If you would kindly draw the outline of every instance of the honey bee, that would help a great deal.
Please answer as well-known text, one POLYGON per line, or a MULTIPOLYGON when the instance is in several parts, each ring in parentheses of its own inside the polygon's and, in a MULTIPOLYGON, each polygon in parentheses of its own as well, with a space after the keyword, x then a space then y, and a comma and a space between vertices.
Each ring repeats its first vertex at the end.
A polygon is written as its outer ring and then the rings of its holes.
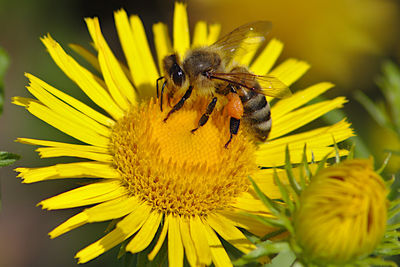
POLYGON ((196 48, 188 51, 182 61, 177 53, 166 56, 163 60, 163 70, 165 75, 157 79, 157 97, 160 97, 160 107, 162 112, 164 88, 167 88, 167 97, 169 101, 176 95, 182 96, 165 117, 164 122, 175 112, 182 108, 186 100, 193 96, 205 96, 211 99, 199 121, 197 127, 191 130, 192 134, 206 123, 216 106, 217 102, 224 102, 230 119, 230 137, 225 145, 226 149, 233 138, 238 132, 241 119, 255 138, 261 141, 265 141, 270 133, 272 123, 269 104, 264 96, 269 96, 281 98, 291 95, 289 88, 276 77, 269 75, 257 75, 250 73, 246 67, 235 65, 232 58, 238 53, 244 53, 264 41, 266 35, 271 27, 271 23, 266 21, 259 21, 246 24, 234 30, 220 39, 210 46, 196 48), (158 84, 161 79, 165 79, 159 92, 158 84))

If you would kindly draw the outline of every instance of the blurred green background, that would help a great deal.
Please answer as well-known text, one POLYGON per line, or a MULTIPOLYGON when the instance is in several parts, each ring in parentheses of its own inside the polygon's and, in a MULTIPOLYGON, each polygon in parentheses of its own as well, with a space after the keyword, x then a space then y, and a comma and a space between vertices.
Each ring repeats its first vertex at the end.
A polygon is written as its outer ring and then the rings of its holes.
MULTIPOLYGON (((0 169, 2 206, 0 213, 0 266, 74 266, 77 262, 72 258, 76 252, 102 236, 108 224, 98 223, 82 227, 53 240, 48 239, 47 232, 80 210, 44 211, 34 205, 38 202, 75 186, 76 181, 56 181, 27 185, 21 183, 12 170, 15 166, 36 167, 59 163, 60 159, 46 160, 40 160, 33 147, 13 142, 18 137, 28 137, 49 140, 75 142, 72 138, 61 133, 27 113, 23 108, 12 105, 10 101, 12 96, 30 96, 24 87, 27 83, 23 72, 32 73, 65 92, 87 102, 82 92, 55 66, 38 38, 49 33, 66 48, 68 43, 78 43, 88 47, 90 40, 83 18, 99 16, 104 35, 119 58, 123 59, 113 22, 113 11, 123 7, 129 14, 140 14, 151 41, 151 24, 162 20, 171 26, 174 1, 96 1, 62 0, 58 1, 0 0, 0 45, 8 52, 11 62, 5 78, 5 100, 4 111, 0 119, 0 149, 22 155, 22 159, 12 166, 0 169)), ((331 0, 327 1, 311 0, 296 1, 264 0, 232 1, 188 0, 189 19, 191 27, 200 19, 210 22, 222 22, 222 32, 226 33, 244 23, 256 20, 271 20, 275 27, 270 35, 285 42, 284 52, 279 61, 291 57, 308 61, 312 67, 302 80, 293 86, 293 91, 321 81, 331 81, 337 85, 327 96, 347 95, 350 101, 344 109, 355 129, 380 164, 384 156, 383 148, 400 149, 399 140, 390 132, 380 127, 352 97, 354 91, 361 90, 373 100, 379 100, 383 98, 374 81, 381 72, 381 63, 388 58, 399 64, 400 42, 400 2, 393 0, 331 0)), ((123 262, 114 260, 119 249, 115 249, 90 262, 86 266, 123 266, 123 262)), ((388 168, 389 173, 400 170, 400 157, 393 157, 388 168)), ((74 159, 61 159, 66 162, 74 159)))

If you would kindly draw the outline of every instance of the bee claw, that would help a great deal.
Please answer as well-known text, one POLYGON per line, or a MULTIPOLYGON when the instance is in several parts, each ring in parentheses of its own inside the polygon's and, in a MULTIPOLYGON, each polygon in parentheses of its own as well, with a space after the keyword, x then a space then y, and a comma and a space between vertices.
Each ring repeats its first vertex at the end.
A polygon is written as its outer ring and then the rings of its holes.
POLYGON ((195 131, 199 129, 197 128, 195 128, 191 130, 191 132, 193 135, 195 131))

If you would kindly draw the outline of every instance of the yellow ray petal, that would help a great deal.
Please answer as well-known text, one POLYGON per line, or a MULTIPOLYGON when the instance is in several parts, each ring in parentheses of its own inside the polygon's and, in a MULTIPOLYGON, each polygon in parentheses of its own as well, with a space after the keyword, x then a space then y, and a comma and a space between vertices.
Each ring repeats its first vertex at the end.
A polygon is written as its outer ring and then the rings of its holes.
POLYGON ((290 148, 303 148, 305 143, 310 147, 321 147, 328 146, 333 144, 333 138, 336 142, 340 142, 354 135, 349 123, 343 120, 333 125, 322 127, 302 133, 294 134, 267 142, 260 145, 257 153, 261 151, 266 151, 271 152, 277 149, 279 150, 287 144, 289 144, 290 148))
POLYGON ((217 41, 220 34, 221 29, 221 25, 219 24, 213 24, 209 25, 209 32, 207 40, 207 45, 211 45, 215 43, 217 41))
POLYGON ((239 212, 235 211, 230 211, 226 210, 221 212, 220 211, 220 215, 225 217, 229 222, 238 227, 245 229, 250 232, 258 236, 263 236, 266 234, 278 230, 275 228, 269 227, 263 224, 257 220, 244 214, 240 211, 239 212))
POLYGON ((209 248, 207 239, 205 235, 205 231, 206 231, 203 223, 198 216, 197 216, 190 218, 190 234, 194 244, 197 253, 198 259, 200 264, 209 265, 210 265, 212 260, 210 247, 209 248))
POLYGON ((213 262, 216 267, 222 267, 233 266, 230 259, 216 234, 215 233, 208 224, 204 224, 205 231, 205 235, 207 239, 209 247, 210 247, 212 259, 213 262))
POLYGON ((17 97, 12 97, 12 103, 16 105, 25 107, 30 106, 28 105, 32 102, 35 102, 39 104, 41 103, 35 99, 23 97, 15 96, 17 97))
POLYGON ((153 88, 156 80, 159 76, 154 60, 149 47, 143 24, 138 16, 131 16, 129 20, 125 10, 120 10, 114 13, 118 35, 134 82, 134 84, 141 96, 147 97, 154 94, 153 88))
POLYGON ((285 85, 289 86, 296 81, 302 76, 304 75, 306 71, 311 67, 308 63, 294 59, 288 59, 281 64, 275 68, 274 68, 270 74, 280 79, 285 85))
POLYGON ((171 41, 168 34, 168 26, 163 23, 157 23, 153 25, 153 29, 154 41, 157 54, 158 61, 158 65, 160 70, 161 75, 163 75, 164 74, 162 70, 162 61, 164 58, 166 56, 173 53, 172 44, 171 46, 171 41))
POLYGON ((174 49, 180 56, 182 58, 190 47, 190 40, 188 20, 186 9, 186 4, 178 2, 176 2, 175 5, 173 25, 173 31, 174 49))
MULTIPOLYGON (((278 187, 274 181, 274 172, 276 171, 281 183, 285 185, 289 185, 289 180, 287 176, 286 170, 277 168, 275 169, 272 168, 268 169, 261 169, 257 172, 252 175, 253 179, 257 185, 265 195, 272 199, 281 199, 282 197, 278 187)), ((305 175, 303 167, 294 167, 292 170, 296 179, 300 180, 300 176, 301 174, 305 175)), ((317 164, 310 164, 311 173, 316 170, 317 164)))
POLYGON ((84 145, 72 144, 60 142, 43 140, 27 138, 17 138, 16 141, 20 143, 34 145, 46 146, 48 147, 63 148, 76 150, 84 152, 92 152, 97 153, 108 154, 110 153, 108 148, 89 145, 84 145))
POLYGON ((49 234, 52 239, 87 223, 98 222, 110 220, 119 218, 124 216, 132 212, 136 207, 139 203, 136 197, 129 197, 128 195, 125 195, 109 201, 104 202, 93 207, 88 208, 72 217, 51 231, 49 234))
POLYGON ((163 227, 159 237, 156 244, 153 249, 148 255, 148 259, 151 261, 153 260, 161 248, 163 244, 168 231, 169 225, 169 223, 167 219, 164 219, 163 227))
POLYGON ((255 60, 249 69, 254 73, 259 75, 263 75, 267 74, 275 63, 277 59, 281 53, 283 49, 283 43, 276 39, 272 39, 257 58, 255 60))
POLYGON ((277 119, 275 119, 272 114, 273 124, 269 138, 271 140, 284 135, 293 131, 318 118, 332 110, 342 108, 344 103, 348 101, 343 97, 337 97, 336 99, 324 101, 311 105, 302 108, 291 112, 277 119))
POLYGON ((52 166, 36 168, 17 168, 14 170, 21 173, 16 177, 22 177, 24 183, 32 183, 41 181, 54 179, 73 178, 120 178, 118 171, 114 168, 111 165, 97 162, 76 162, 78 163, 73 163, 57 164, 52 166))
POLYGON ((113 156, 109 154, 98 153, 92 152, 88 152, 69 148, 47 147, 43 147, 45 148, 39 148, 35 150, 39 153, 39 154, 41 158, 60 157, 75 157, 93 160, 100 162, 109 163, 109 164, 113 162, 113 156))
POLYGON ((78 263, 84 263, 89 261, 95 258, 128 238, 140 229, 140 228, 146 220, 151 211, 151 207, 144 204, 142 204, 137 206, 135 210, 119 222, 117 224, 115 229, 99 240, 95 242, 78 252, 75 256, 78 260, 78 263))
POLYGON ((207 222, 223 239, 227 241, 241 251, 246 254, 255 249, 255 245, 251 243, 241 231, 231 223, 224 217, 217 214, 209 214, 207 217, 207 222))
POLYGON ((279 100, 276 104, 271 107, 271 112, 273 115, 275 121, 284 115, 301 106, 325 92, 334 86, 332 83, 322 82, 295 93, 291 97, 284 99, 279 100))
POLYGON ((98 203, 114 199, 119 197, 128 193, 125 187, 121 186, 121 181, 112 179, 94 183, 74 189, 50 198, 42 201, 37 205, 41 205, 43 209, 53 210, 56 209, 63 209, 84 206, 98 203))
POLYGON ((163 214, 160 212, 156 211, 152 211, 149 215, 146 221, 140 229, 138 233, 133 237, 126 247, 126 250, 132 253, 136 253, 141 251, 145 249, 151 242, 155 236, 156 233, 159 227, 163 214))
POLYGON ((78 54, 84 59, 91 65, 99 72, 101 72, 101 70, 97 57, 92 53, 88 50, 82 46, 78 44, 68 44, 69 47, 78 54))
POLYGON ((198 21, 195 26, 194 31, 192 44, 192 48, 194 48, 207 45, 207 37, 208 33, 207 32, 207 23, 204 21, 198 21))
POLYGON ((197 264, 197 258, 196 251, 193 240, 192 239, 190 235, 190 227, 189 220, 188 218, 181 217, 179 220, 180 226, 180 230, 182 234, 182 241, 184 246, 185 252, 186 257, 191 267, 192 266, 196 266, 197 264))
MULTIPOLYGON (((146 84, 150 84, 153 85, 155 80, 159 77, 159 74, 156 67, 149 45, 143 24, 141 20, 138 16, 130 16, 130 23, 134 38, 136 42, 136 46, 138 47, 139 54, 142 59, 142 66, 146 71, 144 79, 146 84)), ((131 70, 136 72, 136 70, 131 70)), ((137 87, 140 88, 140 85, 137 87)))
POLYGON ((25 76, 33 83, 37 84, 44 89, 64 102, 73 107, 77 110, 96 121, 101 124, 109 127, 113 126, 115 122, 110 118, 93 109, 87 105, 76 99, 58 90, 45 82, 34 76, 26 72, 25 76))
MULTIPOLYGON (((279 188, 275 183, 273 177, 273 169, 261 169, 252 175, 252 178, 256 183, 263 193, 272 199, 276 199, 281 198, 281 194, 279 188)), ((284 170, 280 169, 276 169, 276 170, 278 174, 279 175, 285 172, 284 170)))
MULTIPOLYGON (((101 72, 101 70, 97 57, 91 52, 82 46, 78 44, 68 44, 69 47, 78 54, 90 64, 98 71, 101 72)), ((126 76, 133 85, 133 80, 130 71, 126 65, 122 62, 118 60, 120 67, 123 71, 126 76)))
POLYGON ((65 53, 65 52, 57 42, 49 35, 41 39, 48 50, 51 56, 55 62, 63 72, 81 88, 96 104, 102 108, 107 112, 115 119, 121 118, 124 114, 122 110, 119 107, 113 100, 108 93, 96 80, 95 76, 86 69, 81 66, 71 57, 65 53))
POLYGON ((135 92, 133 87, 130 82, 121 68, 119 63, 112 52, 104 38, 101 32, 99 23, 98 18, 92 18, 94 19, 87 18, 86 21, 88 29, 94 43, 98 50, 98 59, 105 82, 110 93, 116 103, 125 111, 129 109, 130 105, 135 105, 137 102, 135 92))
POLYGON ((103 125, 102 125, 86 115, 87 114, 82 113, 64 102, 60 100, 48 92, 38 84, 34 81, 31 81, 30 86, 26 87, 30 93, 36 97, 40 102, 58 114, 65 116, 65 118, 76 125, 80 125, 86 128, 90 129, 100 135, 108 137, 111 135, 111 129, 103 125))
MULTIPOLYGON (((283 146, 281 152, 277 152, 271 153, 267 155, 262 153, 257 153, 257 159, 256 161, 259 166, 266 167, 270 167, 283 166, 285 163, 285 157, 284 148, 283 146)), ((328 153, 330 157, 334 157, 335 148, 331 147, 311 148, 307 147, 306 154, 309 161, 312 159, 315 161, 319 161, 323 159, 328 153)), ((303 148, 293 148, 293 149, 289 146, 291 153, 291 162, 294 164, 302 162, 303 148)), ((344 156, 348 154, 348 150, 339 150, 339 155, 344 156)))
POLYGON ((267 208, 258 198, 254 198, 251 194, 247 193, 243 193, 238 197, 236 198, 236 202, 232 204, 232 206, 238 209, 242 210, 246 212, 250 212, 253 214, 257 213, 264 214, 269 214, 270 212, 267 208))
POLYGON ((96 146, 104 147, 108 147, 109 143, 109 138, 102 136, 82 125, 78 125, 72 122, 62 115, 57 113, 41 104, 34 101, 30 101, 26 108, 30 113, 61 131, 83 142, 96 146))
POLYGON ((183 267, 184 253, 181 235, 182 234, 179 227, 179 223, 178 219, 171 214, 169 214, 168 217, 169 224, 168 231, 168 258, 169 266, 183 267))

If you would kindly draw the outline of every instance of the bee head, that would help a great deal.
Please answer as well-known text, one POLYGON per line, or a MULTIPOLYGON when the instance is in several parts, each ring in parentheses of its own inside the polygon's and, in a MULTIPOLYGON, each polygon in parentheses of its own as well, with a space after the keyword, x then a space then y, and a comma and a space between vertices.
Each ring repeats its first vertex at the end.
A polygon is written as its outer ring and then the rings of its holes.
POLYGON ((173 55, 166 56, 163 61, 163 67, 165 72, 176 87, 182 87, 186 79, 185 73, 178 63, 178 59, 176 54, 171 54, 173 55))

